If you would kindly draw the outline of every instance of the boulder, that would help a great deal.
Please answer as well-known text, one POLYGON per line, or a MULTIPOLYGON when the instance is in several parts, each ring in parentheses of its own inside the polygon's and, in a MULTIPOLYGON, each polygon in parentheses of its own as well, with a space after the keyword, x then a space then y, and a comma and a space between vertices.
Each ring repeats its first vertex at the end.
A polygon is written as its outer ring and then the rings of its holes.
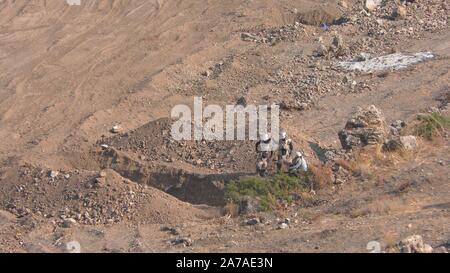
POLYGON ((407 136, 402 136, 400 137, 400 141, 403 147, 407 150, 413 150, 417 148, 418 144, 417 139, 415 136, 411 135, 407 136))
POLYGON ((407 136, 395 136, 391 139, 386 142, 383 146, 384 150, 391 151, 404 150, 411 151, 416 149, 418 145, 418 142, 416 137, 411 135, 407 136))
POLYGON ((346 123, 345 128, 338 133, 341 144, 344 149, 348 150, 358 146, 362 146, 380 144, 384 143, 388 134, 388 129, 383 115, 380 110, 373 105, 366 108, 359 108, 346 123))
POLYGON ((422 236, 418 235, 412 235, 400 241, 399 246, 401 252, 404 253, 431 253, 433 252, 433 248, 429 245, 424 243, 423 240, 422 236))

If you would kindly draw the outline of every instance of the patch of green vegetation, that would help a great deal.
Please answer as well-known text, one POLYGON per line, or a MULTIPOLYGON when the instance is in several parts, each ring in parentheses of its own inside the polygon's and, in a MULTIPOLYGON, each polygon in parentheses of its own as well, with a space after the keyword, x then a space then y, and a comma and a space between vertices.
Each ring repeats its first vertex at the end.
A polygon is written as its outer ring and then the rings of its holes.
POLYGON ((298 177, 292 177, 285 174, 280 174, 269 177, 250 176, 242 177, 237 181, 231 181, 225 185, 225 194, 227 198, 236 203, 238 203, 243 197, 252 197, 259 201, 260 209, 263 210, 270 210, 276 207, 279 202, 282 201, 292 203, 294 196, 309 189, 309 182, 312 176, 312 175, 309 171, 303 175, 298 177))
POLYGON ((416 118, 420 121, 415 130, 415 135, 423 137, 430 140, 435 136, 440 134, 444 129, 450 128, 450 117, 446 117, 439 113, 430 113, 432 114, 420 115, 416 118))

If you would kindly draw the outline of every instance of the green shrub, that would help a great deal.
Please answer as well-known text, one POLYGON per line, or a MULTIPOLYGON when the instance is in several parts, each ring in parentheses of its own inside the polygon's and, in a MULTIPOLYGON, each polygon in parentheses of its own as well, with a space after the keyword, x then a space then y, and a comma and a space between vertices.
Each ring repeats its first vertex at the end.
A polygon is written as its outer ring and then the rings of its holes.
POLYGON ((415 129, 415 135, 423 137, 427 139, 431 139, 435 136, 440 134, 444 129, 450 128, 450 117, 443 116, 439 113, 430 113, 432 114, 420 115, 417 118, 419 122, 415 129))
POLYGON ((270 177, 266 177, 250 176, 242 177, 237 181, 230 181, 225 186, 225 196, 233 202, 238 203, 243 198, 247 196, 257 199, 260 205, 260 209, 265 210, 269 210, 275 208, 279 202, 286 202, 291 203, 293 200, 293 196, 309 189, 309 182, 312 174, 308 172, 299 177, 291 177, 285 174, 281 174, 270 177))

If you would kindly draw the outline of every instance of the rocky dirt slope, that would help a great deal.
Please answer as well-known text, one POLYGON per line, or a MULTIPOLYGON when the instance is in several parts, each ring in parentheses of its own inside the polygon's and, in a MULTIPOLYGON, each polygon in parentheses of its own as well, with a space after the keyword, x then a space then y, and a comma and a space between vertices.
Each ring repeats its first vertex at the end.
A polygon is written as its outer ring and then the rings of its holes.
POLYGON ((407 1, 400 8, 390 1, 375 9, 365 9, 365 1, 280 1, 110 0, 82 1, 82 6, 68 6, 64 1, 0 1, 0 181, 0 251, 66 251, 65 243, 77 239, 87 251, 366 251, 367 242, 378 239, 385 248, 411 234, 421 234, 432 247, 448 246, 448 180, 448 133, 433 143, 425 142, 409 157, 368 164, 365 174, 342 174, 344 184, 331 185, 291 206, 272 213, 231 218, 217 216, 225 202, 222 188, 227 180, 254 172, 253 142, 175 142, 168 136, 171 108, 178 104, 192 105, 194 95, 202 96, 205 104, 280 104, 282 125, 312 164, 321 165, 327 151, 342 154, 338 133, 359 106, 377 105, 389 124, 448 104, 450 56, 449 3, 444 0, 407 1), (434 57, 403 69, 362 72, 343 69, 342 62, 364 62, 387 54, 431 52, 434 57), (255 216, 262 224, 251 226, 242 223, 255 216), (288 222, 288 228, 279 230, 280 222, 288 222))

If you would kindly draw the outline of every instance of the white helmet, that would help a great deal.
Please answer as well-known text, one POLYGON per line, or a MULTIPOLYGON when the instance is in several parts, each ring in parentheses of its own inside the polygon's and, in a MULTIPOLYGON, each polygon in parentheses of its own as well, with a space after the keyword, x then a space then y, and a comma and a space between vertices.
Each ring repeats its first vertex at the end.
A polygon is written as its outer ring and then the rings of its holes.
POLYGON ((302 153, 300 152, 298 152, 296 153, 297 157, 303 157, 302 153))
POLYGON ((281 139, 285 139, 287 136, 287 134, 285 130, 282 130, 280 135, 281 137, 281 139))
POLYGON ((265 133, 267 134, 263 134, 261 137, 261 140, 264 141, 268 141, 270 139, 269 134, 265 133))

